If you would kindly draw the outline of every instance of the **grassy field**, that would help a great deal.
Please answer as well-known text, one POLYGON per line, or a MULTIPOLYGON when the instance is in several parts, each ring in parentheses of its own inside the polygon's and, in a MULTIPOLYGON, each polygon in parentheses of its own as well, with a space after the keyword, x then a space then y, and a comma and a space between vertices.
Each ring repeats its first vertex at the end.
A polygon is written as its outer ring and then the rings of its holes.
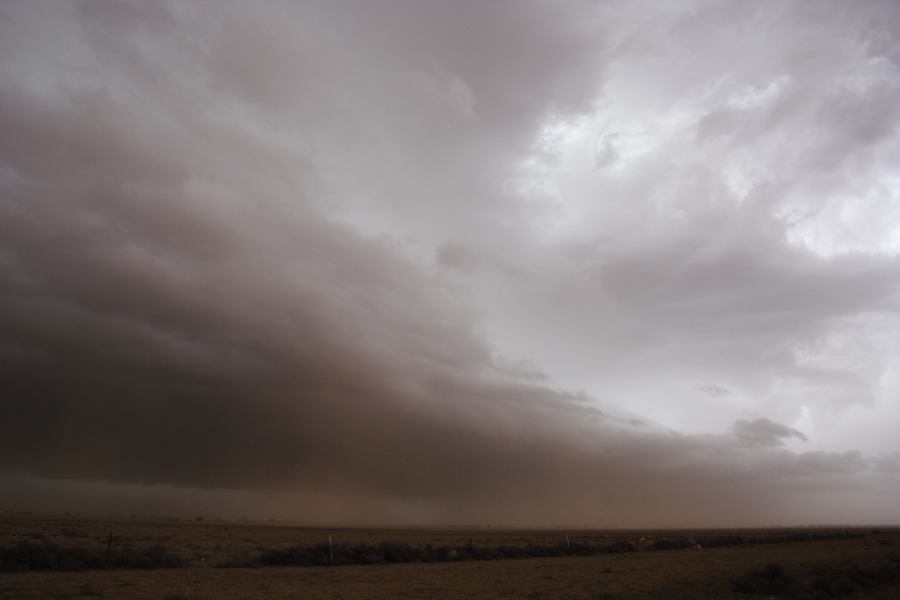
POLYGON ((900 562, 900 533, 896 530, 854 530, 845 538, 842 530, 826 532, 841 537, 808 541, 781 542, 786 535, 797 541, 814 530, 767 530, 724 532, 642 532, 485 529, 332 529, 222 523, 122 521, 94 521, 75 518, 47 519, 17 517, 0 519, 0 547, 11 548, 24 542, 38 548, 48 545, 94 552, 136 552, 149 547, 161 547, 184 560, 182 568, 144 569, 99 569, 79 571, 33 571, 0 573, 0 599, 87 598, 122 598, 168 600, 201 600, 271 598, 592 598, 762 598, 770 595, 764 585, 759 596, 734 592, 735 581, 775 562, 792 584, 779 592, 790 598, 900 598, 900 586, 889 577, 875 581, 877 573, 890 573, 900 562), (477 548, 561 546, 568 536, 572 544, 616 544, 629 537, 647 550, 518 560, 456 560, 429 563, 299 567, 215 568, 219 564, 257 557, 266 551, 326 543, 330 534, 335 545, 392 542, 418 547, 427 545, 477 548), (743 544, 699 549, 652 550, 651 540, 679 539, 690 534, 697 540, 742 536, 743 544))

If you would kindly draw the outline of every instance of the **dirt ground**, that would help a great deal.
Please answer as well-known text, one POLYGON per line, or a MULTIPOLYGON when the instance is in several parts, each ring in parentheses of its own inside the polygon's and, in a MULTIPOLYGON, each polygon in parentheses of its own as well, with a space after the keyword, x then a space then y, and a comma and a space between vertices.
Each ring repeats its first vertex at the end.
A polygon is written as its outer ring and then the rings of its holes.
MULTIPOLYGON (((33 572, 0 574, 0 600, 46 599, 50 598, 162 600, 298 599, 428 598, 437 600, 466 598, 587 599, 665 598, 670 599, 759 598, 732 593, 731 584, 735 577, 774 561, 798 576, 814 565, 841 564, 849 560, 862 564, 900 554, 900 535, 893 531, 857 538, 668 551, 652 551, 582 557, 337 567, 213 568, 207 565, 216 555, 286 543, 312 543, 320 540, 325 530, 252 526, 138 523, 129 530, 122 524, 0 521, 0 544, 25 537, 71 543, 102 543, 102 532, 111 529, 124 540, 145 539, 199 554, 209 560, 198 560, 189 568, 142 571, 116 570, 73 572, 33 572)), ((455 542, 470 537, 466 530, 343 530, 339 535, 358 541, 393 539, 419 543, 455 542)), ((552 531, 472 530, 481 536, 476 541, 520 539, 530 541, 542 535, 557 537, 564 534, 552 531)), ((888 600, 900 598, 900 586, 878 588, 852 598, 888 600)))

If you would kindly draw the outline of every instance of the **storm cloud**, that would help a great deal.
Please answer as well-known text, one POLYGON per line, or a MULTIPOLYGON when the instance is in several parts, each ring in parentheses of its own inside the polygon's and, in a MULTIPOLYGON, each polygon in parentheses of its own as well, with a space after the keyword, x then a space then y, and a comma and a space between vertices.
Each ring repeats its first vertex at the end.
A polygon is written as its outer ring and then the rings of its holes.
POLYGON ((0 486, 9 502, 52 510, 185 510, 342 522, 654 525, 893 521, 900 479, 896 468, 900 341, 900 196, 900 12, 894 4, 692 2, 675 6, 652 2, 264 2, 22 2, 0 7, 0 432, 0 486))

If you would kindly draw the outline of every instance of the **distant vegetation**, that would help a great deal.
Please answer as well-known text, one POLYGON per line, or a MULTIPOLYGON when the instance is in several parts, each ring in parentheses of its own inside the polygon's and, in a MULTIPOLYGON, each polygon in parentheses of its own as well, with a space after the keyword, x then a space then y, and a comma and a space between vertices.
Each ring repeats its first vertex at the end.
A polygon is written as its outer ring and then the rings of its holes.
POLYGON ((141 548, 124 548, 106 549, 61 546, 53 543, 36 543, 24 541, 10 546, 0 547, 0 572, 33 571, 73 571, 116 568, 125 569, 142 569, 169 568, 185 566, 187 562, 160 545, 141 548))
MULTIPOLYGON (((86 522, 75 527, 67 521, 46 525, 42 532, 30 531, 28 521, 17 522, 31 539, 0 541, 0 572, 27 571, 74 571, 96 569, 145 569, 213 565, 221 567, 322 566, 452 562, 598 555, 642 551, 661 551, 770 543, 801 542, 826 539, 860 537, 868 533, 861 530, 747 530, 739 532, 706 531, 697 535, 672 531, 652 533, 602 532, 569 536, 558 532, 522 534, 506 539, 502 533, 492 532, 489 538, 428 539, 412 529, 410 534, 421 539, 345 540, 325 543, 326 532, 320 531, 311 539, 309 530, 275 529, 232 530, 228 527, 220 528, 216 544, 198 545, 198 538, 173 536, 174 530, 158 530, 142 525, 129 536, 97 534, 86 522), (249 531, 279 538, 266 543, 246 536, 249 531)), ((749 579, 744 584, 749 594, 754 586, 764 589, 778 588, 778 584, 771 573, 749 579)), ((119 523, 120 528, 133 527, 119 523)))
POLYGON ((577 555, 582 556, 606 553, 634 551, 634 547, 626 543, 618 542, 611 544, 598 545, 582 543, 558 544, 529 544, 494 546, 483 546, 470 543, 451 546, 420 545, 401 542, 383 542, 374 544, 354 544, 342 543, 331 546, 325 543, 264 551, 256 558, 225 561, 218 566, 227 567, 293 566, 312 566, 368 564, 415 563, 446 562, 451 561, 516 559, 577 555))
POLYGON ((616 541, 566 539, 557 543, 524 543, 512 545, 486 546, 471 543, 451 545, 415 544, 400 542, 384 542, 373 544, 354 543, 298 545, 286 548, 264 550, 257 557, 228 559, 219 563, 219 567, 302 566, 311 566, 439 562, 477 560, 492 560, 591 555, 631 552, 640 550, 657 551, 750 544, 795 542, 860 536, 864 534, 842 531, 833 532, 807 532, 748 536, 728 534, 693 536, 674 536, 652 540, 621 539, 616 541))

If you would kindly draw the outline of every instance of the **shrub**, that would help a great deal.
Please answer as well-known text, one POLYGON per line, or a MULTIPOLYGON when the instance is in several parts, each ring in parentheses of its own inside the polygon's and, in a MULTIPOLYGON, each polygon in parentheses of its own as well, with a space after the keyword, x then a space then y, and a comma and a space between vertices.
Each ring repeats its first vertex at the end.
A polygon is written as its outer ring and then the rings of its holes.
POLYGON ((93 549, 78 547, 64 547, 51 543, 37 544, 29 542, 21 542, 11 546, 0 547, 0 572, 23 571, 73 571, 110 568, 147 569, 180 567, 184 565, 184 560, 161 546, 113 549, 107 558, 106 549, 93 549))
POLYGON ((756 595, 777 595, 786 594, 794 585, 794 579, 778 564, 771 563, 766 565, 760 570, 749 573, 738 578, 733 583, 732 590, 738 593, 756 595))
POLYGON ((606 547, 606 551, 610 553, 615 553, 632 552, 636 550, 633 544, 629 542, 625 541, 619 541, 611 544, 606 547))
POLYGON ((851 562, 838 566, 820 566, 813 570, 810 588, 816 598, 837 598, 851 595, 872 588, 887 584, 892 584, 900 580, 900 565, 887 563, 876 565, 861 566, 851 562))
POLYGON ((662 551, 682 549, 690 546, 688 541, 676 539, 658 539, 653 544, 653 549, 662 551))

